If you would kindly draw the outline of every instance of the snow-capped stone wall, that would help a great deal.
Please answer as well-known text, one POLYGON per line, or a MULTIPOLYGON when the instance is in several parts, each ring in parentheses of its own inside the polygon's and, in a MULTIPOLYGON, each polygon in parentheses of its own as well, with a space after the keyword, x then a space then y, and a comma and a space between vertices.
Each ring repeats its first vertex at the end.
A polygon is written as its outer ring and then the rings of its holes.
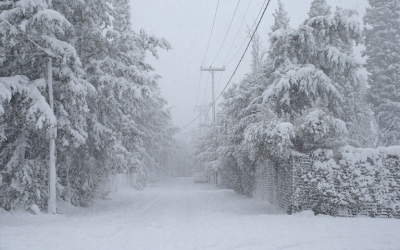
POLYGON ((295 170, 308 168, 312 163, 311 158, 307 157, 298 157, 292 157, 287 160, 272 161, 270 160, 265 162, 263 166, 256 168, 254 197, 258 199, 265 200, 270 203, 278 206, 290 213, 292 212, 293 204, 293 194, 297 185, 301 182, 301 174, 296 172, 295 170))
POLYGON ((313 209, 317 213, 322 213, 340 216, 349 216, 364 215, 374 217, 393 217, 400 218, 400 147, 392 147, 372 149, 355 148, 348 146, 340 148, 335 154, 332 150, 317 150, 309 157, 294 156, 284 161, 268 161, 256 170, 254 196, 277 205, 290 213, 309 209, 313 209))

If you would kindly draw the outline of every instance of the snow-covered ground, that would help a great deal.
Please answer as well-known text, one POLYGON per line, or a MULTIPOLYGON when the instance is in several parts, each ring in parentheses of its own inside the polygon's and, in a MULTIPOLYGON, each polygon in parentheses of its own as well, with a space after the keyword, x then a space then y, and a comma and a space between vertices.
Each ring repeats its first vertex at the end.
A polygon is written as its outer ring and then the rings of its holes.
POLYGON ((111 194, 112 200, 100 201, 90 208, 75 208, 61 203, 62 214, 54 216, 45 214, 33 215, 23 212, 9 213, 0 211, 0 249, 5 250, 14 249, 18 250, 29 249, 43 250, 48 249, 108 249, 153 250, 160 249, 175 250, 258 249, 262 250, 273 249, 335 249, 349 249, 354 250, 377 249, 388 250, 400 249, 400 220, 392 219, 348 218, 334 218, 326 216, 314 216, 307 212, 296 215, 284 215, 276 209, 253 199, 238 195, 232 191, 215 189, 211 184, 195 184, 191 178, 176 178, 156 183, 141 191, 127 189, 111 194))

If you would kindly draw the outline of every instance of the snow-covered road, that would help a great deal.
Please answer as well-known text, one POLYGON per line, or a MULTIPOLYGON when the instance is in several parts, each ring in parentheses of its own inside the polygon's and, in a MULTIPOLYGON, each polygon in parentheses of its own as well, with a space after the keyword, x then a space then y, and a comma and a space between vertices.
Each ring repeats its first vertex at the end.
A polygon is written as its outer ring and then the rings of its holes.
POLYGON ((40 249, 113 249, 148 250, 165 249, 169 250, 222 249, 226 250, 237 249, 336 249, 386 249, 400 249, 400 220, 392 219, 346 218, 334 218, 326 216, 313 216, 306 212, 298 215, 291 216, 279 213, 276 209, 253 199, 238 195, 230 190, 217 190, 210 184, 194 184, 191 178, 176 178, 159 182, 141 191, 127 189, 111 195, 112 200, 98 202, 92 207, 86 209, 61 206, 63 214, 55 216, 44 214, 36 216, 20 212, 13 215, 4 212, 0 214, 0 249, 40 249))

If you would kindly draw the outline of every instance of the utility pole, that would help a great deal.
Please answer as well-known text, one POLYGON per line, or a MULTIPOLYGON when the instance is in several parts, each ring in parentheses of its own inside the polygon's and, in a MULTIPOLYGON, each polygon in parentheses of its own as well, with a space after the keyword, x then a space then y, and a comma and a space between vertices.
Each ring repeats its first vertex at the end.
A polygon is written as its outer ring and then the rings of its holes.
POLYGON ((199 129, 200 137, 202 136, 203 132, 203 128, 205 125, 206 118, 204 113, 207 106, 205 105, 196 105, 194 109, 194 111, 199 113, 199 129), (203 118, 204 116, 204 120, 203 118))
POLYGON ((212 108, 213 118, 213 122, 214 124, 216 119, 215 108, 215 90, 214 79, 214 75, 216 71, 225 71, 225 67, 221 68, 213 68, 210 66, 209 68, 205 68, 201 67, 200 70, 203 71, 207 71, 211 72, 212 76, 212 108))
MULTIPOLYGON (((55 140, 57 136, 57 126, 52 124, 49 128, 48 133, 50 144, 49 143, 50 148, 49 157, 49 188, 48 209, 48 213, 56 214, 56 175, 55 160, 56 162, 55 155, 55 140)), ((54 114, 53 101, 52 76, 52 57, 48 55, 48 81, 49 101, 49 105, 54 114)))
MULTIPOLYGON (((48 213, 56 214, 56 174, 55 161, 56 163, 55 154, 55 140, 57 136, 57 121, 55 125, 51 124, 47 133, 48 138, 50 142, 49 170, 49 188, 48 209, 48 213)), ((48 56, 48 68, 47 66, 48 74, 48 83, 49 99, 49 103, 50 107, 55 117, 53 106, 53 100, 52 77, 53 79, 52 72, 52 58, 55 55, 52 55, 28 37, 28 40, 42 51, 44 53, 37 53, 39 55, 43 55, 43 54, 48 56)), ((0 17, 4 21, 10 26, 15 28, 14 26, 2 17, 0 17)), ((18 30, 20 29, 15 29, 18 30)))
POLYGON ((196 105, 194 109, 194 111, 199 113, 199 126, 201 126, 204 121, 206 120, 201 118, 203 118, 203 113, 206 107, 205 105, 196 105))

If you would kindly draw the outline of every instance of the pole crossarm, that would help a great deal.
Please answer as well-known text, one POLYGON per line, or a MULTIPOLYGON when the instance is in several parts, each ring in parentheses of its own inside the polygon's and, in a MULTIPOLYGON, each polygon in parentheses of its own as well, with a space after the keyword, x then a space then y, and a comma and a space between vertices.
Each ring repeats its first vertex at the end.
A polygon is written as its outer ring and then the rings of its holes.
POLYGON ((215 117, 215 90, 214 79, 214 75, 216 71, 225 71, 225 67, 221 68, 214 68, 211 66, 208 68, 200 67, 200 70, 203 71, 209 71, 211 73, 212 77, 212 104, 213 118, 213 122, 214 124, 216 120, 215 117))
POLYGON ((221 68, 215 68, 211 67, 207 68, 203 67, 200 67, 200 70, 203 71, 225 71, 225 67, 221 68))

